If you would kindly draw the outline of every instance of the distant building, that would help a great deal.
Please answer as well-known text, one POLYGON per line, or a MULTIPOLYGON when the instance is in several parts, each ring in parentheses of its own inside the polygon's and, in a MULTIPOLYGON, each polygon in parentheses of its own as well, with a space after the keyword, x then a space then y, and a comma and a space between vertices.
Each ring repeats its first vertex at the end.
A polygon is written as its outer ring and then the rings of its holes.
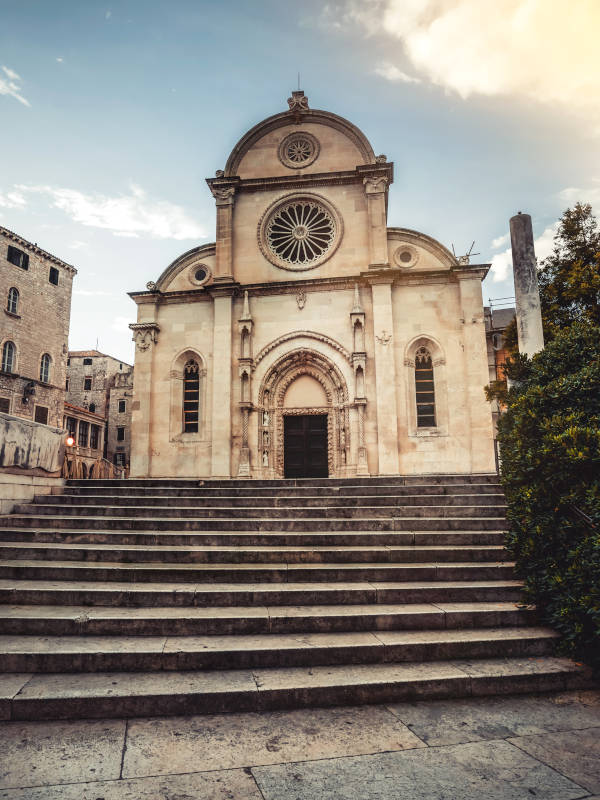
MULTIPOLYGON (((490 382, 498 380, 505 380, 505 376, 502 368, 508 355, 505 344, 504 332, 515 316, 515 307, 501 308, 495 309, 491 306, 484 306, 484 315, 488 358, 489 378, 490 382)), ((495 432, 497 425, 497 421, 502 409, 495 399, 492 403, 492 416, 495 432)))
POLYGON ((64 407, 64 414, 63 427, 74 441, 73 445, 67 445, 66 452, 67 461, 74 459, 82 465, 82 474, 78 476, 73 473, 71 477, 78 477, 87 478, 93 465, 99 460, 103 458, 105 439, 105 421, 102 416, 65 402, 64 407))
POLYGON ((121 360, 95 350, 69 352, 67 371, 67 401, 72 405, 88 411, 104 419, 104 442, 103 457, 118 466, 128 466, 130 449, 131 398, 133 387, 133 367, 121 360))
POLYGON ((11 231, 0 225, 0 293, 3 309, 0 314, 0 411, 12 415, 53 427, 62 427, 73 276, 78 273, 75 268, 11 231))

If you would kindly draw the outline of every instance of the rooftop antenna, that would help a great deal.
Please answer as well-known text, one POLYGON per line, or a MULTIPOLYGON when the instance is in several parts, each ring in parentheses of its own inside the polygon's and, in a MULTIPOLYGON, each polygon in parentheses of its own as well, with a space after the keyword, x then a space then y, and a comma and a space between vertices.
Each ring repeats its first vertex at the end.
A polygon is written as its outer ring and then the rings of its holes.
POLYGON ((471 256, 481 255, 479 252, 473 254, 473 248, 475 244, 475 240, 473 240, 471 245, 468 251, 463 256, 457 257, 454 249, 454 245, 452 243, 452 248, 453 254, 457 259, 459 263, 465 264, 469 264, 471 256))

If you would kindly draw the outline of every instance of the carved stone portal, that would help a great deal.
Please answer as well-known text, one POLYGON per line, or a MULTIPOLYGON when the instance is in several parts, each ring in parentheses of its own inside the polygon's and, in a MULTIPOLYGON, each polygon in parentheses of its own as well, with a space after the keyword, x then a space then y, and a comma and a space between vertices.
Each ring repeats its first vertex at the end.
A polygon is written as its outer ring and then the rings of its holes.
POLYGON ((327 414, 328 468, 330 478, 344 476, 346 465, 350 463, 350 430, 348 404, 349 398, 346 382, 339 369, 323 355, 318 352, 300 348, 287 354, 278 360, 265 375, 259 391, 258 404, 260 412, 257 416, 259 421, 258 442, 262 449, 263 478, 281 478, 284 474, 284 415, 327 414), (294 408, 284 407, 284 400, 287 389, 300 375, 309 375, 320 383, 326 395, 326 405, 316 408, 294 408))

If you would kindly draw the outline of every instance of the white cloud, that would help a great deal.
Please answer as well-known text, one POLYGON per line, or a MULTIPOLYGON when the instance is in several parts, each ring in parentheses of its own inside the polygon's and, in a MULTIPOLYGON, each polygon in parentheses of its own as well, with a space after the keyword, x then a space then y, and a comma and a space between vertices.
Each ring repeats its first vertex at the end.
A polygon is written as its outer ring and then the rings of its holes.
POLYGON ((559 192, 558 196, 563 203, 568 206, 572 206, 578 202, 591 204, 596 213, 600 213, 600 179, 595 179, 594 185, 584 188, 569 187, 559 192))
MULTIPOLYGON (((506 280, 512 273, 512 250, 509 248, 492 257, 490 273, 493 282, 496 283, 506 280)), ((536 257, 539 263, 552 253, 554 237, 558 227, 558 221, 551 226, 547 227, 539 237, 534 240, 534 245, 536 257)), ((493 241, 498 242, 502 237, 493 241)), ((505 239, 508 240, 508 234, 505 239)))
POLYGON ((600 116, 600 49, 597 44, 600 21, 600 3, 596 0, 495 0, 489 3, 478 0, 341 0, 336 3, 329 3, 323 17, 330 25, 334 20, 342 27, 350 23, 360 25, 367 35, 383 33, 400 40, 403 46, 402 60, 407 57, 417 71, 433 83, 456 92, 464 98, 474 94, 489 95, 519 95, 534 100, 582 111, 598 120, 600 116))
POLYGON ((86 194, 78 190, 44 185, 33 186, 19 185, 15 188, 24 193, 35 193, 48 196, 53 207, 63 210, 74 221, 83 225, 110 230, 115 236, 136 237, 142 235, 163 239, 201 239, 205 237, 204 229, 180 206, 169 202, 148 197, 143 189, 135 185, 130 186, 130 193, 112 197, 99 194, 86 194))
POLYGON ((61 63, 65 62, 64 61, 64 58, 62 57, 56 57, 56 62, 61 63))
POLYGON ((70 249, 74 249, 75 250, 87 247, 88 243, 84 241, 76 240, 75 240, 68 245, 70 249))
POLYGON ((12 97, 25 106, 30 107, 30 103, 21 93, 21 88, 20 83, 22 79, 15 71, 5 66, 2 66, 2 70, 6 76, 5 78, 0 75, 0 95, 4 95, 12 97))
POLYGON ((111 10, 107 10, 105 13, 105 20, 109 20, 110 19, 112 15, 112 11, 111 10))
POLYGON ((374 69, 374 73, 392 82, 415 83, 421 83, 421 79, 409 75, 401 70, 393 64, 386 63, 374 69))
POLYGON ((23 208, 27 203, 26 199, 21 192, 15 191, 11 191, 4 194, 0 194, 0 208, 23 208))
POLYGON ((509 239, 509 234, 505 234, 501 236, 494 239, 491 244, 491 248, 495 250, 498 249, 508 243, 509 239))

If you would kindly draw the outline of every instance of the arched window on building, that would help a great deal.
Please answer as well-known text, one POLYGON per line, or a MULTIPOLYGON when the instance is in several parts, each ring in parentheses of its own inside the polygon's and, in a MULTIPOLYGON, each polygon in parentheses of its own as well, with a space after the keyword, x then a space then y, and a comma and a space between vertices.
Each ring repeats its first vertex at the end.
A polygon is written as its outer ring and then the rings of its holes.
POLYGON ((96 404, 92 402, 92 403, 89 404, 89 406, 88 410, 93 413, 97 412, 96 411, 96 404))
POLYGON ((46 353, 42 355, 40 363, 40 382, 45 383, 50 383, 51 357, 49 354, 46 353))
POLYGON ((430 352, 426 347, 420 347, 415 354, 415 387, 416 395, 417 427, 435 427, 436 423, 434 377, 432 359, 430 352))
POLYGON ((200 374, 198 362, 190 358, 186 363, 184 368, 183 391, 183 433, 197 433, 199 429, 199 411, 200 389, 199 382, 200 374))
POLYGON ((12 373, 14 370, 15 365, 16 349, 15 344, 11 341, 6 341, 3 346, 2 351, 2 357, 1 368, 3 372, 12 373))
POLYGON ((13 314, 17 314, 18 312, 19 292, 15 287, 11 287, 8 292, 7 305, 7 311, 13 314))

